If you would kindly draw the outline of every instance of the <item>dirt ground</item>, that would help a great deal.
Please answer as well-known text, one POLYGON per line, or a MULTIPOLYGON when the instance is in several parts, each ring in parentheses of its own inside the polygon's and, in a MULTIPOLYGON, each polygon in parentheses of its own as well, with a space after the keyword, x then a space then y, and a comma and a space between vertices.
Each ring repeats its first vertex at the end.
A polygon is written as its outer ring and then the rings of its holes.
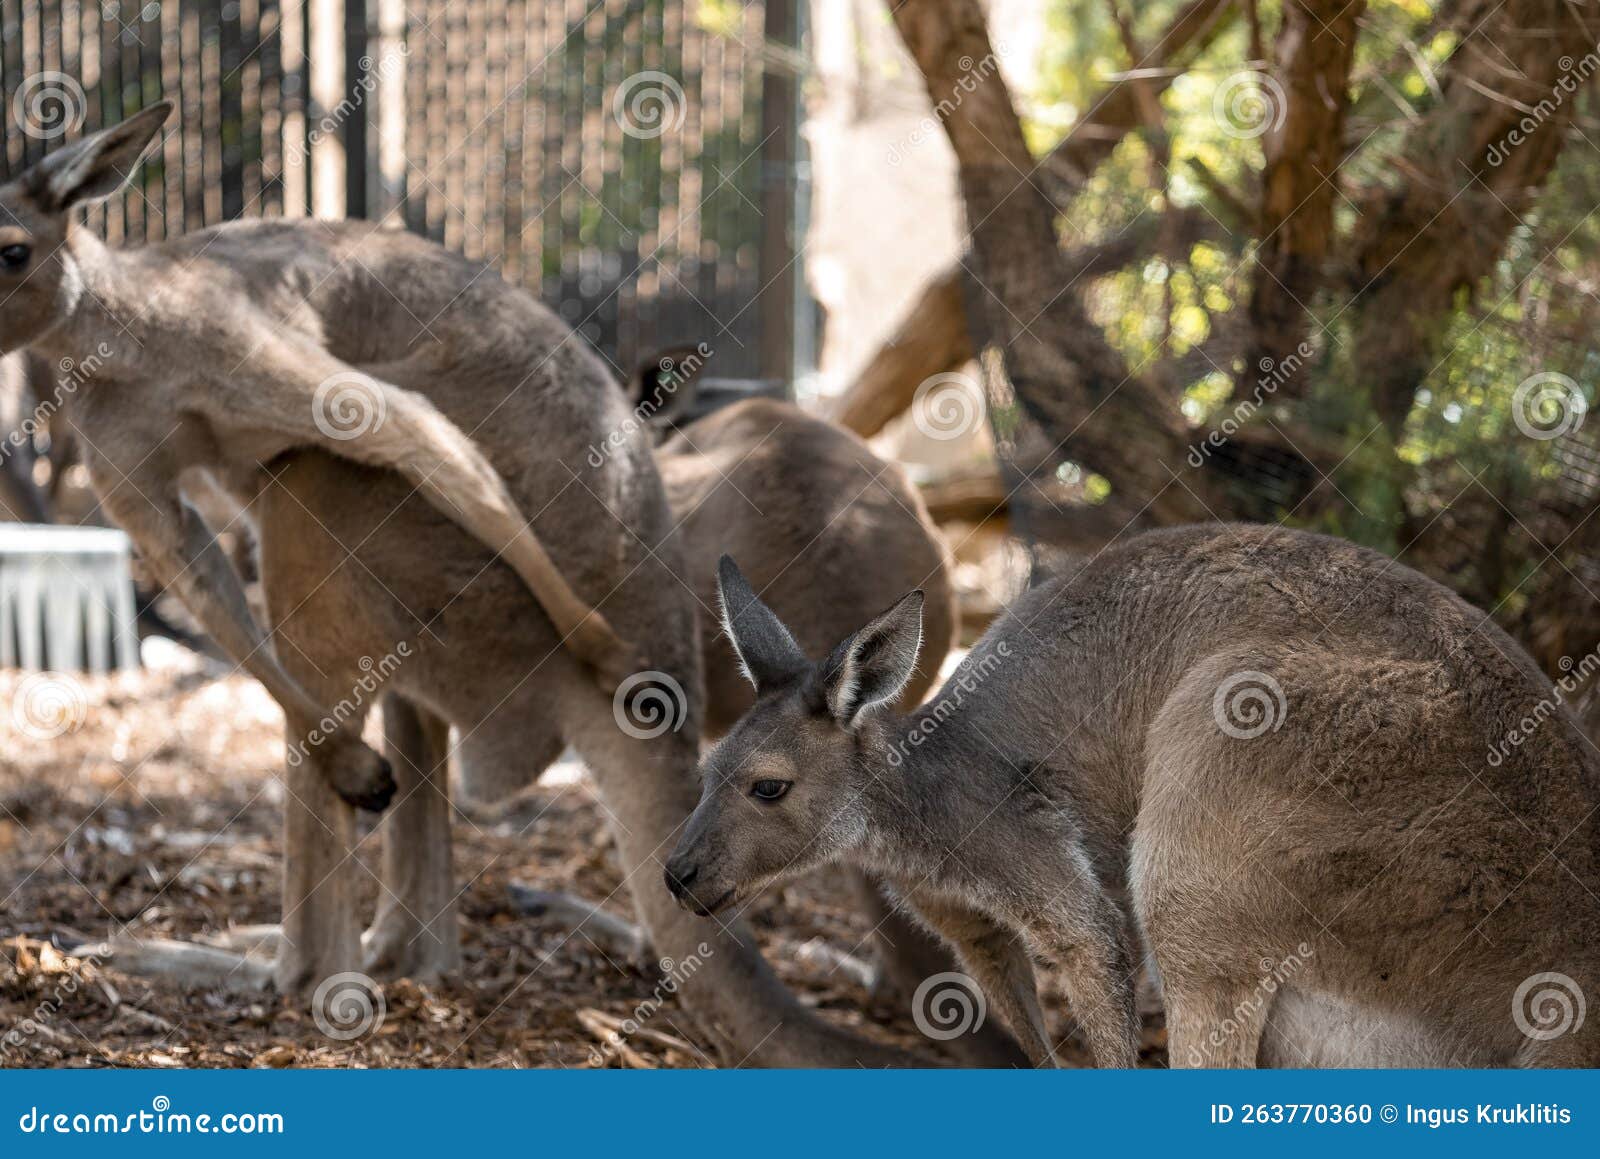
MULTIPOLYGON (((58 948, 117 934, 190 939, 278 918, 281 718, 266 694, 248 678, 212 678, 190 663, 45 687, 22 673, 0 673, 0 785, 0 1066, 311 1067, 709 1066, 706 1045, 670 999, 628 1043, 629 1051, 596 1056, 608 1019, 626 1019, 655 992, 660 976, 607 954, 585 936, 542 926, 514 910, 508 888, 515 882, 605 899, 620 884, 599 810, 580 777, 543 783, 494 814, 458 812, 455 832, 465 963, 462 977, 435 986, 399 981, 382 987, 382 1017, 367 1033, 346 1042, 324 1035, 304 1004, 266 993, 184 989, 60 953, 58 948)), ((839 884, 825 875, 775 892, 748 914, 779 974, 809 1003, 840 1024, 939 1061, 936 1045, 918 1033, 908 1010, 877 1007, 851 972, 817 964, 837 951, 868 957, 866 922, 849 908, 839 884)), ((378 841, 362 841, 367 913, 375 900, 378 841)), ((1164 1033, 1156 1013, 1146 1018, 1146 1063, 1163 1061, 1164 1033)), ((1046 979, 1045 998, 1055 1027, 1069 1029, 1058 992, 1046 979)), ((1085 1061, 1075 1041, 1066 1051, 1069 1064, 1085 1061)), ((620 892, 607 908, 629 916, 620 892)))

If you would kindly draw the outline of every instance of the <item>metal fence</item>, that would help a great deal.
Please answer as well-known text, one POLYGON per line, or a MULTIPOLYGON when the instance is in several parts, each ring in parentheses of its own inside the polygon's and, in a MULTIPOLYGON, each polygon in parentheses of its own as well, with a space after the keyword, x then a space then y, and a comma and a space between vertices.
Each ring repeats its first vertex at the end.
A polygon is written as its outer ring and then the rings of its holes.
POLYGON ((496 266, 537 293, 622 369, 665 343, 707 341, 722 375, 790 378, 799 274, 794 261, 797 123, 793 44, 798 35, 795 0, 685 4, 671 0, 0 0, 0 88, 4 103, 0 177, 14 174, 59 144, 166 97, 180 110, 137 187, 92 214, 91 223, 115 242, 153 240, 243 216, 355 216, 392 220, 496 266))

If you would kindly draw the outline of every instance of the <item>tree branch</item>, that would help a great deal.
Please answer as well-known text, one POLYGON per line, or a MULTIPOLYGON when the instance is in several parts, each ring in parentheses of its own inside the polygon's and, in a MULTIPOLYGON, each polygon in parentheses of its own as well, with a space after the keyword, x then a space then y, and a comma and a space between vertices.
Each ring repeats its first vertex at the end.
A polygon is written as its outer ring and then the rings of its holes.
POLYGON ((1140 521, 1163 522, 1204 516, 1205 506, 1187 487, 1174 485, 1174 473, 1183 469, 1184 437, 1176 409, 1148 380, 1130 370, 1081 305, 1055 235, 1054 206, 1033 181, 1035 166, 994 54, 977 0, 905 0, 892 9, 895 24, 923 75, 955 153, 969 227, 972 270, 986 292, 986 313, 1019 403, 1064 453, 1110 480, 1117 505, 1140 521), (961 61, 976 62, 965 72, 957 70, 961 61))
POLYGON ((1439 72, 1442 100, 1407 132, 1391 168, 1409 176, 1402 185, 1368 192, 1349 247, 1354 254, 1354 340, 1356 368, 1379 416, 1396 435, 1411 408, 1415 393, 1438 361, 1440 336, 1458 293, 1491 274, 1507 240, 1556 164, 1582 90, 1595 71, 1573 66, 1595 50, 1600 24, 1595 6, 1552 0, 1470 0, 1458 6, 1454 25, 1465 38, 1439 72))

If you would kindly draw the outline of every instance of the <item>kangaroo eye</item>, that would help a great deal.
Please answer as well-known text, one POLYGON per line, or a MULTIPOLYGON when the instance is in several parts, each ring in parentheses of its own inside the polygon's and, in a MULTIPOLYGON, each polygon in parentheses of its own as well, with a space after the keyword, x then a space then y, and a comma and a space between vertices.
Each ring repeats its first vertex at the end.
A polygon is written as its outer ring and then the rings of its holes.
POLYGON ((769 779, 755 782, 751 790, 751 795, 757 799, 770 802, 779 800, 785 795, 793 782, 781 780, 769 779))
POLYGON ((28 261, 31 255, 31 247, 25 244, 18 243, 7 245, 0 249, 0 265, 9 270, 17 270, 24 266, 28 261))

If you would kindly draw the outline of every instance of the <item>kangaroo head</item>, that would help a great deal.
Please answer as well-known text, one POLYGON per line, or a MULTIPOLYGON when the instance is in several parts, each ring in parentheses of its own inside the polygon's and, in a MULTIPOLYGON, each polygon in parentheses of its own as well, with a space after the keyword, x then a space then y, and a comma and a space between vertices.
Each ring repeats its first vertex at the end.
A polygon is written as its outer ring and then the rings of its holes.
POLYGON ((90 135, 54 151, 0 188, 0 354, 9 353, 37 340, 72 312, 84 291, 84 278, 66 241, 76 207, 109 197, 130 178, 147 146, 173 107, 165 100, 112 127, 90 135))
POLYGON ((665 869, 668 888, 688 910, 707 916, 775 881, 791 877, 849 852, 866 837, 871 785, 889 769, 890 744, 884 718, 912 675, 921 643, 922 592, 914 591, 838 645, 822 663, 809 662, 782 621, 758 598, 732 560, 724 555, 719 572, 723 624, 744 671, 756 688, 757 703, 702 762, 703 795, 665 869))

